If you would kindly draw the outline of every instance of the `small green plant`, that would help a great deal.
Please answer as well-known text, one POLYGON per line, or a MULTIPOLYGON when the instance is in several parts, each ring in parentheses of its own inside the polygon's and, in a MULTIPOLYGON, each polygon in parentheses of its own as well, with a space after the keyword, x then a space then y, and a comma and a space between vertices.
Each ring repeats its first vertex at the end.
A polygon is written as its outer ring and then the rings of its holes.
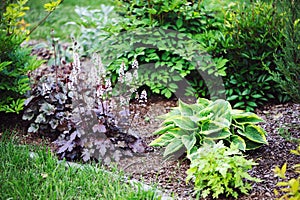
MULTIPOLYGON (((299 176, 296 178, 292 178, 288 180, 287 179, 285 175, 287 168, 287 163, 285 163, 281 168, 277 166, 274 169, 274 171, 275 175, 283 180, 287 180, 285 181, 281 181, 276 184, 277 187, 281 187, 280 188, 279 190, 275 189, 274 188, 274 192, 276 196, 281 196, 277 199, 282 200, 296 200, 300 199, 300 176, 299 176)), ((300 144, 296 150, 291 150, 291 153, 300 156, 300 144)), ((293 166, 293 168, 296 173, 300 173, 300 164, 297 164, 293 166)))
POLYGON ((150 146, 166 146, 164 156, 167 156, 175 152, 184 147, 186 148, 188 154, 195 151, 205 143, 213 144, 215 141, 222 140, 226 143, 237 145, 239 149, 244 151, 257 148, 264 144, 268 144, 266 138, 266 132, 261 127, 255 124, 264 121, 259 117, 253 113, 232 109, 229 102, 221 99, 210 101, 201 97, 195 104, 187 104, 179 100, 179 106, 175 108, 165 115, 160 116, 164 121, 161 128, 154 132, 155 135, 160 135, 158 138, 151 142, 150 146))
POLYGON ((280 127, 279 129, 278 127, 278 132, 281 137, 288 141, 292 142, 296 142, 300 141, 298 138, 293 137, 293 134, 289 131, 289 127, 280 127))
POLYGON ((248 194, 248 190, 251 189, 251 185, 244 180, 259 182, 261 180, 250 176, 247 171, 251 169, 253 165, 257 164, 251 160, 246 159, 239 150, 238 147, 232 144, 229 148, 225 146, 221 140, 217 143, 212 145, 208 144, 205 144, 195 152, 187 156, 191 161, 190 167, 187 171, 187 181, 192 180, 195 185, 194 190, 196 195, 204 198, 211 194, 213 198, 218 198, 220 194, 226 194, 226 197, 231 196, 237 198, 239 193, 248 194))

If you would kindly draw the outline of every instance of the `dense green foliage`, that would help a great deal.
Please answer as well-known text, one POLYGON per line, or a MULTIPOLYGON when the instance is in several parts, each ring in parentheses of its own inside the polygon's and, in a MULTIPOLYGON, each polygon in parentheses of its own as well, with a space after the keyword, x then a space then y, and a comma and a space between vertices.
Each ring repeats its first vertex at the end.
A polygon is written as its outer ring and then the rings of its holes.
MULTIPOLYGON (((70 166, 64 161, 59 163, 58 159, 47 149, 42 147, 18 145, 15 141, 7 140, 3 134, 0 143, 0 158, 1 162, 0 169, 0 193, 1 199, 94 199, 92 198, 117 200, 122 199, 161 199, 156 193, 155 188, 145 191, 139 183, 133 184, 125 183, 122 173, 113 168, 113 173, 106 171, 98 165, 70 166)), ((5 133, 11 135, 13 133, 5 133)))
POLYGON ((187 171, 187 181, 192 179, 195 185, 194 189, 199 199, 200 196, 204 198, 211 194, 213 198, 218 198, 220 194, 226 194, 226 197, 231 196, 237 198, 239 193, 238 192, 248 194, 248 190, 252 188, 248 181, 245 184, 245 179, 252 181, 259 182, 260 180, 256 178, 250 176, 247 171, 251 169, 256 163, 251 160, 247 160, 238 149, 236 146, 232 145, 229 147, 223 146, 225 145, 221 141, 216 144, 212 145, 206 144, 202 147, 192 154, 188 156, 191 161, 190 167, 187 171))
MULTIPOLYGON (((207 89, 208 85, 213 85, 213 78, 220 80, 218 84, 222 87, 221 77, 226 75, 224 66, 227 60, 220 58, 212 58, 200 44, 191 39, 189 31, 203 31, 197 29, 197 25, 193 25, 193 21, 200 21, 200 19, 210 20, 208 14, 211 10, 203 13, 195 2, 188 4, 187 1, 180 1, 171 5, 164 1, 150 1, 152 9, 148 9, 146 1, 133 1, 131 2, 120 2, 116 10, 120 16, 115 20, 108 19, 105 28, 100 20, 97 24, 97 18, 93 17, 85 17, 81 25, 84 25, 90 34, 86 35, 86 31, 80 38, 84 37, 83 44, 93 44, 94 50, 99 51, 104 63, 112 73, 112 82, 117 81, 117 73, 119 69, 120 63, 124 62, 127 66, 136 58, 139 62, 141 67, 139 73, 140 82, 150 88, 150 92, 161 94, 169 98, 175 93, 177 95, 180 93, 194 96, 194 89, 187 84, 187 87, 183 86, 186 81, 195 82, 197 76, 199 82, 203 82, 199 92, 205 96, 217 96, 216 91, 207 89), (92 41, 87 43, 87 38, 92 41)), ((90 10, 90 13, 96 15, 100 11, 105 13, 105 10, 90 10)), ((89 12, 82 13, 78 13, 82 15, 89 12)), ((197 81, 195 84, 199 85, 197 81)))
POLYGON ((237 4, 237 7, 227 10, 224 16, 224 25, 221 30, 226 40, 221 38, 217 40, 218 46, 215 50, 229 60, 227 64, 227 75, 225 79, 226 96, 232 103, 234 108, 238 108, 245 109, 252 112, 254 107, 260 106, 271 100, 279 100, 283 101, 287 99, 279 92, 278 87, 272 78, 267 69, 275 69, 274 56, 279 50, 280 45, 283 41, 283 36, 280 31, 283 25, 281 16, 276 11, 276 7, 271 3, 265 3, 260 1, 256 1, 251 3, 237 4))
MULTIPOLYGON (((284 102, 290 98, 286 95, 279 93, 279 86, 273 79, 268 69, 277 71, 273 56, 278 53, 284 38, 281 30, 283 26, 282 16, 278 13, 274 3, 258 1, 254 2, 242 1, 235 2, 227 1, 223 2, 219 1, 145 1, 121 1, 117 3, 116 11, 121 16, 112 21, 109 17, 105 26, 95 18, 84 19, 82 23, 90 34, 86 36, 82 32, 83 42, 93 46, 92 51, 99 51, 103 58, 104 62, 112 73, 113 81, 117 81, 117 72, 121 62, 129 63, 136 58, 141 66, 146 65, 140 68, 140 82, 148 86, 151 92, 161 94, 169 98, 174 95, 181 97, 185 95, 190 96, 215 98, 227 96, 233 107, 253 111, 255 107, 260 106, 271 100, 284 102), (219 86, 210 87, 214 84, 219 86)), ((96 9, 89 12, 96 14, 101 11, 96 9)))
POLYGON ((26 26, 21 19, 29 8, 25 6, 26 0, 23 0, 16 3, 7 5, 5 12, 1 13, 0 40, 0 49, 1 53, 0 58, 0 90, 1 94, 0 101, 0 111, 11 112, 19 112, 23 109, 24 99, 25 101, 24 95, 30 88, 30 84, 29 80, 28 73, 32 71, 41 65, 42 61, 37 61, 36 57, 30 56, 31 49, 27 47, 22 47, 21 44, 26 38, 27 31, 26 26))
POLYGON ((277 68, 278 72, 274 71, 270 72, 274 75, 274 80, 278 83, 284 93, 285 93, 291 97, 294 102, 300 102, 300 33, 300 0, 291 0, 283 2, 278 1, 278 5, 280 12, 284 19, 284 27, 282 31, 284 38, 284 42, 280 44, 283 52, 278 52, 278 55, 275 55, 277 68))
MULTIPOLYGON (((82 7, 99 8, 103 4, 112 4, 111 1, 97 0, 98 1, 84 0, 67 0, 60 5, 60 9, 56 9, 55 14, 49 16, 45 22, 40 25, 38 29, 31 34, 31 39, 35 39, 39 40, 41 39, 46 40, 50 40, 50 36, 49 33, 54 30, 54 37, 70 42, 70 36, 79 34, 81 30, 78 28, 69 25, 69 22, 78 20, 81 18, 76 15, 74 9, 77 7, 82 7)), ((39 21, 43 19, 47 14, 44 9, 43 5, 50 0, 28 0, 28 5, 31 9, 29 10, 27 14, 24 19, 30 23, 30 27, 33 27, 37 25, 39 21)))
POLYGON ((163 127, 153 133, 161 136, 151 142, 151 146, 166 146, 164 156, 168 156, 178 151, 182 148, 186 149, 188 154, 195 151, 205 143, 213 144, 215 141, 222 140, 226 143, 237 145, 239 149, 244 151, 257 148, 264 144, 267 144, 266 133, 261 127, 255 124, 264 121, 259 117, 253 113, 232 109, 230 103, 224 100, 210 101, 206 99, 198 99, 197 103, 189 105, 179 101, 179 107, 175 108, 165 115, 160 117, 164 120, 163 127))

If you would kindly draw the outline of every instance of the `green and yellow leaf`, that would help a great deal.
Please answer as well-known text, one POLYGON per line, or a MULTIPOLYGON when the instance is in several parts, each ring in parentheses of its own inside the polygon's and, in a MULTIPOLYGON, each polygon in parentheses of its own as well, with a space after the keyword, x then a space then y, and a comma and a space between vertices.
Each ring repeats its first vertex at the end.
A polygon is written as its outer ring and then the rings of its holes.
POLYGON ((184 147, 184 143, 183 145, 181 138, 175 138, 166 146, 163 156, 165 157, 169 156, 169 155, 174 153, 179 150, 183 147, 184 147))
POLYGON ((245 129, 245 131, 244 133, 246 138, 254 142, 264 144, 268 144, 267 140, 266 139, 266 133, 260 126, 252 125, 247 125, 245 129))

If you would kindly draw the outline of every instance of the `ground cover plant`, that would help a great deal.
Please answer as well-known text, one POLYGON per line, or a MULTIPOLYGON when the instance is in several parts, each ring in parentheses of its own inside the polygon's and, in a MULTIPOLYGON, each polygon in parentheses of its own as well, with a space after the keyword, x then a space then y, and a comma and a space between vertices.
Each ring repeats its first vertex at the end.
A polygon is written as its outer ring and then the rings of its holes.
POLYGON ((201 197, 205 198, 212 193, 212 198, 218 198, 220 194, 226 194, 226 197, 231 196, 237 198, 240 192, 246 194, 251 189, 251 185, 247 182, 245 184, 245 179, 257 182, 262 181, 249 175, 247 171, 253 167, 256 163, 251 160, 246 159, 239 150, 234 144, 230 145, 230 148, 225 146, 222 141, 212 145, 205 144, 195 152, 188 156, 191 161, 190 167, 187 171, 187 182, 191 179, 195 182, 195 193, 197 194, 197 198, 201 197))
POLYGON ((24 145, 19 145, 13 138, 13 133, 8 131, 2 134, 0 145, 0 155, 1 163, 0 168, 1 194, 1 198, 8 199, 58 199, 116 199, 159 199, 155 194, 155 190, 145 192, 138 184, 134 187, 128 183, 126 183, 122 173, 115 169, 111 170, 115 173, 109 173, 102 168, 94 164, 85 166, 81 168, 71 166, 66 168, 65 162, 58 163, 58 159, 53 155, 47 147, 24 145), (8 134, 11 139, 8 139, 8 134))
MULTIPOLYGON (((279 186, 279 190, 275 189, 274 190, 275 195, 280 197, 278 199, 282 200, 285 199, 295 200, 300 198, 300 176, 294 178, 288 179, 287 178, 285 174, 286 174, 287 167, 287 163, 284 163, 284 164, 280 169, 277 165, 274 169, 274 172, 277 177, 281 178, 281 182, 280 180, 276 185, 278 188, 279 186)), ((295 172, 299 174, 300 172, 300 165, 299 163, 291 167, 295 172)), ((296 155, 299 156, 300 156, 300 144, 295 150, 291 150, 291 153, 296 155)))

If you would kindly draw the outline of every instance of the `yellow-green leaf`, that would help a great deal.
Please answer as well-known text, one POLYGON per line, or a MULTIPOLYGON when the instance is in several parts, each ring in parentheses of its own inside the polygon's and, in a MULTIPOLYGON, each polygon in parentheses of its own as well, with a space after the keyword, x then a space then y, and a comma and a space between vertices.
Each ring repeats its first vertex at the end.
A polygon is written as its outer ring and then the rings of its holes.
POLYGON ((268 144, 268 143, 265 136, 266 134, 266 133, 260 126, 252 125, 247 125, 245 129, 244 136, 248 139, 254 142, 264 144, 268 144))
POLYGON ((287 177, 285 175, 287 167, 287 163, 286 163, 282 166, 282 168, 277 167, 279 166, 275 166, 274 170, 273 170, 276 176, 280 177, 280 178, 284 179, 287 177))
POLYGON ((160 135, 165 133, 169 130, 175 127, 175 125, 174 124, 170 124, 166 126, 164 126, 158 129, 154 132, 152 133, 155 135, 160 135))
POLYGON ((152 146, 165 146, 169 144, 176 136, 174 134, 170 133, 165 133, 167 134, 164 134, 159 137, 153 141, 148 145, 152 146))
POLYGON ((179 150, 183 147, 185 146, 183 144, 181 138, 174 138, 171 143, 168 144, 165 149, 163 156, 166 157, 169 155, 174 153, 179 150))
POLYGON ((44 4, 44 7, 47 12, 53 12, 58 6, 59 5, 61 4, 62 0, 58 0, 56 1, 52 1, 49 3, 44 4))
POLYGON ((185 130, 196 130, 198 128, 196 123, 189 118, 190 117, 180 116, 173 116, 175 117, 171 117, 165 120, 164 123, 172 122, 179 127, 185 130))

